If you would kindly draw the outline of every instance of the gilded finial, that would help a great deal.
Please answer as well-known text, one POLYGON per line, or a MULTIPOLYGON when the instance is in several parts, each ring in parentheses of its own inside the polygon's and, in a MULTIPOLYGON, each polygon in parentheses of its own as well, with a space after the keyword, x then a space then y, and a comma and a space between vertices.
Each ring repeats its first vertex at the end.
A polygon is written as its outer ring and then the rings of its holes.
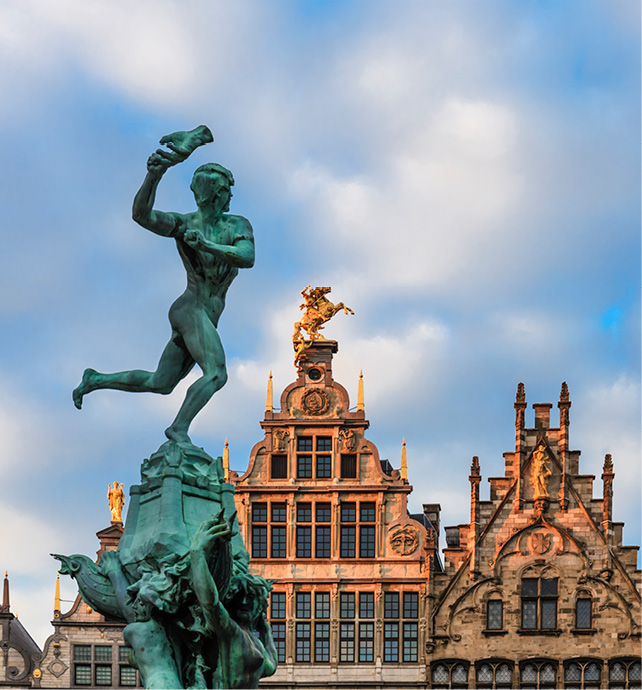
POLYGON ((365 411, 364 400, 363 373, 362 370, 360 372, 358 386, 357 411, 361 412, 365 411))
POLYGON ((400 474, 402 480, 408 480, 407 465, 407 455, 405 438, 403 438, 402 441, 401 459, 400 474))
POLYGON ((108 483, 108 492, 107 496, 109 501, 109 506, 112 518, 112 522, 118 522, 122 523, 122 512, 125 501, 125 496, 122 482, 120 485, 116 480, 111 487, 108 483))
POLYGON ((265 412, 273 412, 273 380, 272 371, 270 370, 267 387, 266 404, 265 408, 265 412))
POLYGON ((568 387, 566 382, 563 382, 561 386, 560 398, 560 402, 569 402, 569 392, 568 387))
POLYGON ((10 605, 9 586, 8 571, 5 571, 5 577, 3 585, 3 594, 2 611, 6 612, 10 612, 10 605))
POLYGON ((518 385, 516 397, 516 402, 519 403, 523 403, 526 401, 525 396, 525 391, 524 382, 519 382, 518 385))
POLYGON ((61 608, 60 607, 60 575, 58 571, 56 578, 55 592, 54 599, 54 617, 56 617, 56 613, 60 613, 61 608))
POLYGON ((325 296, 331 292, 331 287, 317 287, 313 288, 309 285, 301 291, 304 301, 300 308, 304 313, 300 320, 294 323, 293 343, 295 348, 295 367, 315 340, 328 340, 318 332, 323 329, 325 323, 341 310, 346 314, 354 314, 354 311, 341 302, 334 304, 325 296), (310 340, 306 340, 303 331, 307 333, 310 340))
POLYGON ((223 465, 224 475, 225 481, 229 481, 229 470, 230 472, 229 463, 229 447, 228 440, 226 437, 225 441, 223 455, 223 465))

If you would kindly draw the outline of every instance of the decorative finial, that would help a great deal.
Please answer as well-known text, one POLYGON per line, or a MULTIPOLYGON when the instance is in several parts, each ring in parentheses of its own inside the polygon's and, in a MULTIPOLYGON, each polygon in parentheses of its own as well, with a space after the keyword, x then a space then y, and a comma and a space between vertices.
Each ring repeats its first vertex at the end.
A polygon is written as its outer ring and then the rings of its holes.
POLYGON ((357 411, 362 413, 365 409, 364 402, 363 373, 361 369, 359 377, 358 388, 357 411))
POLYGON ((109 501, 109 506, 112 518, 112 522, 117 522, 122 523, 122 512, 125 500, 125 495, 123 489, 123 485, 115 481, 112 486, 108 484, 108 492, 107 496, 109 501))
POLYGON ((480 467, 479 460, 478 456, 473 456, 472 459, 471 468, 470 472, 472 477, 473 476, 480 476, 480 467))
POLYGON ((223 455, 223 465, 224 475, 225 481, 229 481, 229 470, 230 472, 229 463, 229 447, 228 440, 226 437, 225 441, 223 455))
POLYGON ((58 571, 56 578, 55 592, 54 599, 54 617, 56 617, 56 613, 60 614, 60 575, 58 571))
POLYGON ((613 471, 613 467, 612 458, 611 454, 606 454, 605 457, 603 468, 603 472, 606 473, 612 473, 613 471))
POLYGON ((294 324, 293 342, 295 349, 295 367, 315 340, 327 340, 319 332, 325 323, 341 310, 346 314, 354 314, 353 310, 345 306, 343 302, 334 304, 325 296, 331 292, 331 287, 317 287, 313 288, 309 285, 300 292, 304 299, 304 303, 299 308, 305 312, 300 320, 294 324), (303 330, 308 334, 310 340, 305 340, 303 330))
POLYGON ((560 402, 569 402, 569 392, 568 387, 566 382, 563 382, 561 386, 560 398, 560 402))
POLYGON ((402 480, 408 480, 407 465, 407 455, 405 437, 402 440, 401 462, 400 471, 400 475, 402 480))
POLYGON ((516 398, 516 402, 519 403, 524 403, 526 402, 525 395, 525 391, 524 382, 518 383, 516 398))
POLYGON ((266 404, 265 408, 265 412, 273 412, 273 382, 272 371, 270 370, 267 387, 266 404))
POLYGON ((3 587, 3 597, 2 610, 6 612, 10 612, 10 605, 9 586, 8 571, 5 571, 5 577, 3 587))

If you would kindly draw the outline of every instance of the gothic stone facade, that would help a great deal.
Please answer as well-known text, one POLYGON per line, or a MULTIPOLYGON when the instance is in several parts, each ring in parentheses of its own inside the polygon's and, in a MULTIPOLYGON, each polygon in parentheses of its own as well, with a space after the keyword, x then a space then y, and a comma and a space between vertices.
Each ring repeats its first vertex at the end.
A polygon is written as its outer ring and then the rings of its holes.
MULTIPOLYGON (((270 403, 261 425, 266 435, 252 449, 247 471, 240 478, 233 473, 240 528, 251 553, 252 571, 274 581, 269 615, 281 663, 275 675, 261 682, 262 687, 419 687, 426 688, 426 634, 430 564, 436 548, 433 528, 423 514, 415 519, 408 514, 407 498, 412 488, 396 469, 380 459, 376 446, 364 436, 368 425, 362 408, 351 412, 347 391, 332 378, 332 356, 338 349, 335 341, 315 341, 300 364, 298 378, 281 393, 281 411, 272 411, 270 403)), ((439 507, 431 506, 434 521, 439 507)))
POLYGON ((535 428, 525 428, 525 400, 523 384, 519 385, 516 403, 516 450, 505 454, 505 475, 490 478, 490 501, 479 501, 480 469, 478 459, 474 457, 469 478, 471 489, 470 523, 446 528, 445 573, 435 573, 431 583, 432 606, 428 644, 430 664, 429 687, 538 688, 640 687, 640 571, 636 569, 638 546, 622 546, 622 523, 613 522, 613 463, 607 454, 604 465, 602 497, 593 497, 594 476, 580 474, 579 451, 569 450, 569 391, 564 383, 559 402, 559 427, 550 428, 550 404, 535 404, 535 428))

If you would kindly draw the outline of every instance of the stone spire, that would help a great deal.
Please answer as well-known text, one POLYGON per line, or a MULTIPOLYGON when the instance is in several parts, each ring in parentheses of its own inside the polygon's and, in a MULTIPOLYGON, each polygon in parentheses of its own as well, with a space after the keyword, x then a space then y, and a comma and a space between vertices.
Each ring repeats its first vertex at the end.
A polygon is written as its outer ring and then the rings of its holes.
POLYGON ((469 478, 471 486, 470 511, 469 552, 471 552, 470 565, 470 571, 474 578, 480 572, 479 561, 479 553, 477 548, 477 544, 481 530, 479 511, 479 487, 481 480, 480 466, 478 456, 473 456, 471 466, 469 478))
POLYGON ((571 405, 567 383, 563 382, 561 386, 560 397, 558 404, 560 412, 560 419, 559 424, 560 428, 559 439, 559 448, 562 467, 562 474, 559 493, 560 503, 561 510, 566 510, 568 506, 567 489, 567 469, 569 458, 569 436, 568 431, 569 423, 569 412, 571 405))
POLYGON ((56 576, 56 581, 54 599, 54 608, 53 612, 54 618, 59 618, 61 613, 61 609, 60 604, 61 601, 60 596, 60 576, 59 571, 56 576))
POLYGON ((516 510, 520 510, 523 506, 522 495, 522 485, 521 471, 525 458, 525 418, 526 400, 524 383, 520 382, 517 387, 516 400, 514 405, 516 413, 515 425, 516 429, 515 434, 515 453, 513 463, 513 476, 516 481, 516 487, 514 505, 516 510))
POLYGON ((5 571, 5 575, 3 589, 3 593, 2 612, 10 613, 10 610, 9 581, 8 577, 8 573, 9 572, 5 571))
POLYGON ((362 370, 360 372, 358 386, 357 411, 362 412, 365 410, 364 399, 363 374, 362 370))
POLYGON ((266 404, 265 408, 265 412, 273 412, 273 382, 272 371, 270 370, 267 387, 266 404))
POLYGON ((609 545, 611 545, 613 533, 612 520, 612 514, 613 480, 615 475, 613 470, 612 455, 606 453, 604 462, 602 475, 603 485, 602 520, 602 527, 605 539, 609 545))
POLYGON ((405 437, 402 440, 401 460, 400 473, 401 479, 406 481, 408 480, 407 461, 407 457, 405 437))

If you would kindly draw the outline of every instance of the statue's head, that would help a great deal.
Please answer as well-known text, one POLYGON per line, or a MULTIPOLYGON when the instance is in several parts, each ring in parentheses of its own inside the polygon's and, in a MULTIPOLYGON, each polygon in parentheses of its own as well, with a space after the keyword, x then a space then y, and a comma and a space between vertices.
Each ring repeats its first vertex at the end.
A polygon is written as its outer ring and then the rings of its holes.
POLYGON ((197 204, 200 208, 212 204, 220 205, 222 211, 228 211, 232 195, 231 188, 234 184, 234 179, 231 171, 216 163, 208 163, 197 168, 193 176, 190 188, 194 194, 197 204))
POLYGON ((235 575, 232 579, 226 597, 226 608, 232 617, 242 625, 253 625, 266 615, 268 604, 268 596, 272 585, 263 578, 248 574, 235 575))

